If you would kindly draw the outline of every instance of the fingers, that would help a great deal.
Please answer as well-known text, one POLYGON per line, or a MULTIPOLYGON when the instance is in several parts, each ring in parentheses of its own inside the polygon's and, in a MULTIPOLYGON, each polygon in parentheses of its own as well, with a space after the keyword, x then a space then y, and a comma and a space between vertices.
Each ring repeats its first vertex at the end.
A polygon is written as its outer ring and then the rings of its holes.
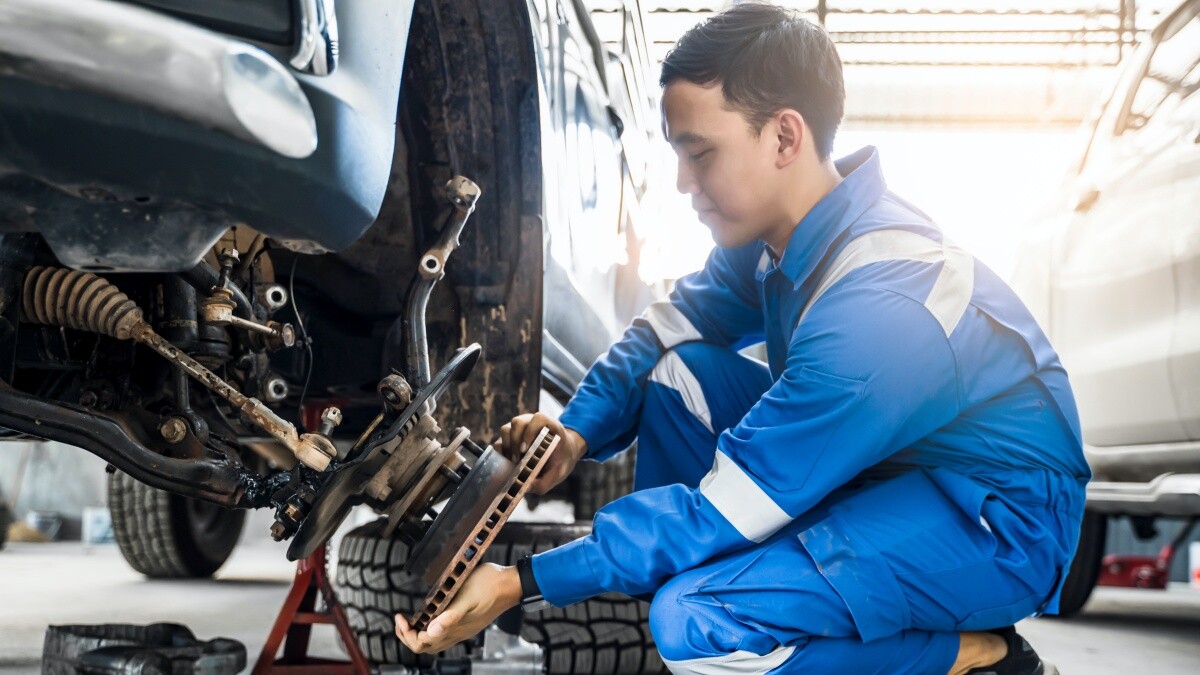
POLYGON ((514 459, 520 457, 541 431, 548 428, 553 433, 560 436, 564 435, 565 429, 558 420, 542 412, 531 414, 525 414, 514 417, 511 421, 500 428, 500 437, 498 445, 505 455, 514 459))
POLYGON ((509 423, 502 426, 500 431, 501 435, 500 448, 504 455, 515 460, 523 454, 522 439, 528 426, 535 416, 531 414, 523 414, 513 418, 509 423))
POLYGON ((517 459, 524 453, 525 447, 522 442, 523 437, 526 429, 533 419, 533 415, 523 415, 513 419, 511 433, 511 444, 506 444, 506 450, 511 458, 517 459))
POLYGON ((396 634, 403 644, 415 653, 432 653, 441 651, 458 640, 448 636, 447 632, 455 626, 459 619, 458 613, 451 610, 447 610, 429 624, 427 630, 418 632, 412 628, 406 618, 401 614, 396 615, 396 634))
POLYGON ((397 614, 395 618, 396 620, 396 634, 403 644, 415 653, 421 653, 420 642, 418 634, 410 625, 406 618, 401 614, 397 614))
POLYGON ((446 634, 448 628, 454 627, 459 621, 461 617, 461 612, 452 607, 433 619, 428 627, 428 634, 434 638, 439 638, 446 634))
POLYGON ((511 457, 510 448, 513 447, 511 436, 512 425, 511 422, 504 425, 500 428, 500 438, 495 444, 496 448, 502 452, 506 456, 511 457))
POLYGON ((544 429, 549 429, 551 433, 558 435, 562 435, 562 425, 555 419, 544 413, 539 412, 533 415, 531 422, 524 427, 520 441, 523 447, 526 448, 533 443, 540 432, 544 429))
MULTIPOLYGON (((542 412, 526 414, 515 417, 500 428, 500 438, 497 444, 498 449, 507 457, 515 461, 521 457, 544 429, 559 436, 565 443, 571 441, 566 436, 566 430, 558 420, 542 412)), ((549 461, 539 477, 531 486, 531 491, 535 494, 545 494, 564 479, 573 467, 574 461, 565 457, 564 452, 558 451, 549 461)))

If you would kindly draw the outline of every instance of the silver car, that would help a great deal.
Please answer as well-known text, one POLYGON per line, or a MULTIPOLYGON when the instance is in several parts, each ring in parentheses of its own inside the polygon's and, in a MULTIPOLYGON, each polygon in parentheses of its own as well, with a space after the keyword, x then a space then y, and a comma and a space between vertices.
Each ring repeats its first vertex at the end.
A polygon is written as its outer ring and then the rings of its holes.
POLYGON ((1061 602, 1066 615, 1082 607, 1097 579, 1109 514, 1139 516, 1144 524, 1159 516, 1192 517, 1200 515, 1200 94, 1200 0, 1187 0, 1168 13, 1120 68, 1114 87, 1087 126, 1088 142, 1062 191, 1066 203, 1040 223, 1025 244, 1013 282, 1048 333, 1072 379, 1080 411, 1086 452, 1096 477, 1088 488, 1088 508, 1078 553, 1061 602))

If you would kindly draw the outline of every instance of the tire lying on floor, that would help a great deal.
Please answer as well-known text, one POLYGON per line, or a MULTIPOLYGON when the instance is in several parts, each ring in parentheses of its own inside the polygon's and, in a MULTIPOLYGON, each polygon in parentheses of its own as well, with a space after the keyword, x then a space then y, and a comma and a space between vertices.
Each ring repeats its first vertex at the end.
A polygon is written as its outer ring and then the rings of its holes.
POLYGON ((230 556, 239 539, 245 519, 245 511, 228 509, 175 495, 148 486, 117 470, 108 477, 108 502, 111 513, 114 537, 124 558, 135 570, 151 578, 194 578, 211 576, 230 556))
MULTIPOLYGON (((464 642, 436 656, 414 655, 394 637, 394 614, 411 615, 424 599, 426 586, 419 579, 401 570, 409 551, 405 542, 382 538, 384 518, 351 530, 340 543, 335 589, 367 659, 374 663, 398 663, 406 666, 430 667, 436 659, 459 659, 469 656, 469 647, 464 642)), ((617 594, 609 594, 562 609, 554 608, 525 616, 521 636, 540 645, 546 654, 546 672, 552 674, 606 674, 617 675, 666 672, 649 630, 647 603, 617 594)), ((483 560, 509 565, 525 555, 546 550, 588 534, 591 526, 509 522, 500 532, 483 560)))

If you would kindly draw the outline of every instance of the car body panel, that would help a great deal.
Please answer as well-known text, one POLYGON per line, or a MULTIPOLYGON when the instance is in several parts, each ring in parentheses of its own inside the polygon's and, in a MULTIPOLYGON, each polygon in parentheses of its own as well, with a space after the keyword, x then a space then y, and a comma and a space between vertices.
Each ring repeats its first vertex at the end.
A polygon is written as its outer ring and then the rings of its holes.
POLYGON ((53 248, 77 267, 85 257, 70 251, 92 247, 108 269, 131 271, 180 271, 196 264, 220 231, 242 222, 276 239, 309 250, 340 250, 361 236, 377 216, 390 173, 395 134, 395 115, 413 0, 355 0, 352 12, 344 2, 338 16, 341 35, 340 66, 328 77, 294 73, 315 114, 318 127, 318 149, 306 159, 285 158, 258 145, 113 98, 26 80, 5 78, 0 90, 0 211, 19 227, 46 231, 53 248), (104 236, 72 240, 74 227, 55 233, 51 221, 61 212, 87 212, 97 200, 118 206, 101 224, 104 236), (188 251, 157 261, 153 255, 136 255, 146 235, 169 236, 196 227, 208 230, 188 251), (41 185, 29 187, 26 177, 35 178, 41 185))
POLYGON ((625 29, 621 53, 613 58, 587 29, 591 20, 579 2, 532 2, 548 60, 545 82, 548 120, 561 153, 544 153, 548 187, 558 183, 560 189, 546 189, 546 225, 545 330, 569 349, 578 361, 588 365, 611 345, 637 313, 653 299, 654 290, 637 276, 639 241, 636 232, 639 202, 646 189, 651 144, 657 137, 657 110, 654 95, 648 88, 649 65, 640 5, 632 0, 623 3, 625 29))
POLYGON ((1191 440, 1200 440, 1200 96, 1193 95, 1186 106, 1181 106, 1176 117, 1183 140, 1178 146, 1173 200, 1177 216, 1171 233, 1177 303, 1176 324, 1171 351, 1171 372, 1176 401, 1186 436, 1191 440))
POLYGON ((1200 0, 1184 0, 1172 10, 1124 62, 1096 115, 1082 126, 1087 143, 1059 191, 1063 203, 1048 208, 1024 243, 1012 283, 1044 326, 1071 377, 1079 406, 1087 456, 1098 481, 1089 486, 1088 507, 1096 512, 1179 515, 1200 514, 1194 489, 1200 472, 1200 248, 1200 34, 1200 0), (1172 473, 1181 480, 1163 482, 1172 473))

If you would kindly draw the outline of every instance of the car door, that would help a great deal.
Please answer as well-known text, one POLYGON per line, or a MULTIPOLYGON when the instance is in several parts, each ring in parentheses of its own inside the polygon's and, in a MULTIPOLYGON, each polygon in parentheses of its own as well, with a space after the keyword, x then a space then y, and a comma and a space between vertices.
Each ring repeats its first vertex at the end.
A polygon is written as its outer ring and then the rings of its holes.
POLYGON ((1176 324, 1171 349, 1170 371, 1176 404, 1187 439, 1200 441, 1200 0, 1192 3, 1192 15, 1171 40, 1182 46, 1174 56, 1174 76, 1171 86, 1165 91, 1155 117, 1161 119, 1162 133, 1172 139, 1174 160, 1172 242, 1174 264, 1173 269, 1177 292, 1176 324))
POLYGON ((1176 279, 1175 223, 1178 216, 1174 179, 1178 170, 1175 144, 1156 117, 1164 86, 1170 86, 1176 54, 1192 36, 1156 29, 1150 41, 1132 57, 1107 113, 1102 116, 1076 186, 1076 212, 1056 246, 1055 266, 1051 273, 1051 319, 1054 341, 1073 380, 1087 443, 1100 446, 1173 442, 1187 439, 1173 386, 1171 362, 1176 338, 1176 316, 1180 295, 1176 279))
POLYGON ((576 0, 542 0, 533 5, 539 16, 545 56, 543 73, 548 105, 544 111, 543 157, 546 175, 546 253, 544 275, 544 332, 584 368, 609 347, 628 323, 628 318, 618 315, 616 279, 620 268, 628 262, 621 217, 627 209, 623 187, 625 172, 617 121, 610 109, 609 82, 608 56, 595 31, 585 6, 576 0))

